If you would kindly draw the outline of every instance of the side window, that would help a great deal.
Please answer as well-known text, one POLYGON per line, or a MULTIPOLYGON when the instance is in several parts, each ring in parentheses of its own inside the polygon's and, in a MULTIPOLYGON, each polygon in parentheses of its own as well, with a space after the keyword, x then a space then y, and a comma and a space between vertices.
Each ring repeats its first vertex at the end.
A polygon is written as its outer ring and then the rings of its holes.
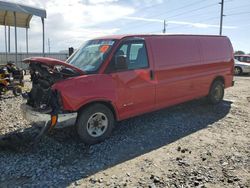
POLYGON ((130 61, 136 61, 138 54, 139 51, 142 47, 143 49, 143 44, 141 43, 138 44, 134 43, 136 44, 131 44, 130 51, 130 58, 129 56, 130 61))
MULTIPOLYGON (((114 61, 118 60, 117 59, 118 56, 125 56, 127 65, 123 67, 126 67, 127 68, 123 70, 132 70, 136 69, 147 68, 148 66, 148 61, 146 49, 144 41, 135 41, 133 42, 129 42, 124 44, 116 51, 114 61)), ((115 62, 115 63, 116 64, 118 62, 115 62)))
POLYGON ((127 52, 128 48, 128 44, 124 44, 124 46, 123 44, 119 50, 121 54, 122 53, 124 54, 122 55, 127 55, 128 51, 127 52))
POLYGON ((246 62, 250 62, 250 57, 246 57, 246 62))
POLYGON ((135 69, 144 68, 148 67, 148 62, 146 50, 145 45, 144 43, 132 43, 130 47, 130 51, 129 60, 128 69, 135 69))

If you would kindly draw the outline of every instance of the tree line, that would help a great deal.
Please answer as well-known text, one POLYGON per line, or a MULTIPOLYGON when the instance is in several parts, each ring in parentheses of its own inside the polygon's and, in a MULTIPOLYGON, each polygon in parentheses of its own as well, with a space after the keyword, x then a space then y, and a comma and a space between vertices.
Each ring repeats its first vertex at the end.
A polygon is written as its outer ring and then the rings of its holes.
POLYGON ((250 55, 250 53, 245 53, 244 51, 238 50, 233 53, 236 55, 243 55, 247 54, 250 55))

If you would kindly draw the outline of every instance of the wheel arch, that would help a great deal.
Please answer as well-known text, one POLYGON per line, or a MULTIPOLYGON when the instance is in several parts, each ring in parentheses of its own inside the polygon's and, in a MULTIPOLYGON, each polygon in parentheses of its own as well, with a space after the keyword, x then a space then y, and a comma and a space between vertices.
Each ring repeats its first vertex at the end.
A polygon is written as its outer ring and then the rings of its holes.
POLYGON ((215 81, 221 81, 225 86, 225 78, 222 76, 216 76, 213 80, 210 86, 211 87, 215 81))
POLYGON ((112 103, 111 101, 105 100, 93 100, 95 101, 90 101, 82 106, 78 109, 78 112, 82 110, 83 110, 83 109, 95 104, 102 104, 109 108, 112 112, 114 116, 114 118, 116 121, 119 120, 118 112, 117 111, 115 107, 112 103))
POLYGON ((209 91, 207 92, 210 92, 213 85, 216 81, 221 81, 225 86, 225 81, 224 77, 220 75, 221 76, 218 76, 214 77, 214 78, 211 83, 209 87, 209 91))

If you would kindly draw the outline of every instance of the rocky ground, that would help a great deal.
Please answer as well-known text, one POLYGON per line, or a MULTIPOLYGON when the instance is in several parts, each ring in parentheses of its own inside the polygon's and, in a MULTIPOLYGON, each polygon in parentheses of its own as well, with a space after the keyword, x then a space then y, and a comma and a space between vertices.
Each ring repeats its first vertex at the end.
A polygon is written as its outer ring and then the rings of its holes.
POLYGON ((18 106, 23 102, 21 97, 15 98, 10 95, 4 96, 0 101, 0 187, 15 187, 19 186, 30 187, 73 187, 77 186, 84 187, 191 187, 233 187, 250 187, 250 76, 235 77, 235 86, 226 90, 225 99, 222 103, 216 106, 207 105, 204 99, 194 101, 131 119, 118 123, 116 128, 111 138, 102 143, 89 147, 80 142, 73 128, 58 129, 46 136, 35 146, 31 147, 29 143, 32 137, 39 131, 39 127, 23 120, 18 106))

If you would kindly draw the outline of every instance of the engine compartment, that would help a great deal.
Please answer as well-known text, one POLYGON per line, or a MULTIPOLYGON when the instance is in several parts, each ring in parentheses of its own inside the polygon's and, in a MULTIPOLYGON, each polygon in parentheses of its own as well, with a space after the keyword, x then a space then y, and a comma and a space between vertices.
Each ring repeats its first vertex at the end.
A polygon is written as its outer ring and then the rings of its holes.
POLYGON ((51 89, 52 85, 57 82, 68 78, 77 76, 80 74, 75 71, 69 68, 65 67, 61 65, 51 66, 45 65, 38 62, 33 62, 29 64, 30 75, 31 77, 32 87, 30 91, 27 96, 27 104, 35 109, 35 110, 46 113, 53 113, 57 112, 61 109, 60 100, 60 93, 51 89))

